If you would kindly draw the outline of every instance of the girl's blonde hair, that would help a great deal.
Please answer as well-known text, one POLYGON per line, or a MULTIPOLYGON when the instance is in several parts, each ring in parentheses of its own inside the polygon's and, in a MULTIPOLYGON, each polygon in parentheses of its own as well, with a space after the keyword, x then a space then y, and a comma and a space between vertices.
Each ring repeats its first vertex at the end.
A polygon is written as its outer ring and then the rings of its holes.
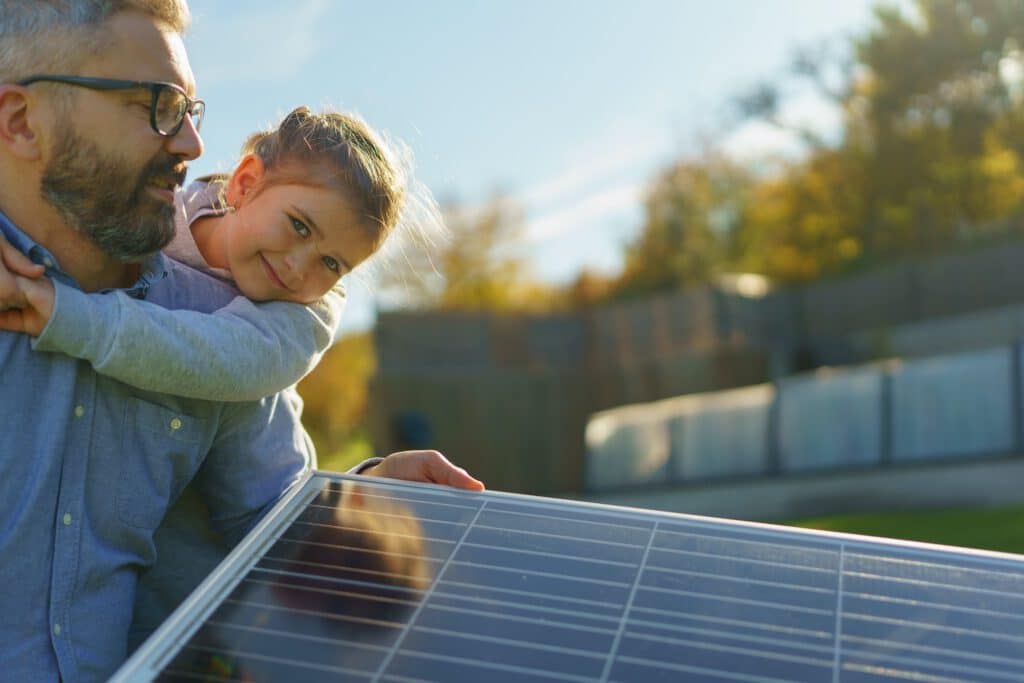
POLYGON ((341 192, 365 220, 363 225, 373 242, 375 252, 398 224, 406 198, 407 184, 406 170, 379 136, 364 122, 354 115, 335 111, 315 113, 303 105, 289 113, 276 129, 254 133, 243 145, 242 156, 253 154, 261 160, 267 172, 261 188, 272 184, 295 183, 327 187, 341 192))

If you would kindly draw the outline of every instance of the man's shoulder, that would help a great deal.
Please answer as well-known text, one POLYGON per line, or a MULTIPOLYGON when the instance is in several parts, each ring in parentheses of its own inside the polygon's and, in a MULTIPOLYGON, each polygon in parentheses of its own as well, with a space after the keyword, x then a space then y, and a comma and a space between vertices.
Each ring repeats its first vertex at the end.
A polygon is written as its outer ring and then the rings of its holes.
POLYGON ((147 295, 147 300, 170 309, 185 309, 203 312, 211 312, 225 306, 233 299, 241 294, 232 284, 191 267, 168 257, 164 257, 167 276, 151 286, 147 295))

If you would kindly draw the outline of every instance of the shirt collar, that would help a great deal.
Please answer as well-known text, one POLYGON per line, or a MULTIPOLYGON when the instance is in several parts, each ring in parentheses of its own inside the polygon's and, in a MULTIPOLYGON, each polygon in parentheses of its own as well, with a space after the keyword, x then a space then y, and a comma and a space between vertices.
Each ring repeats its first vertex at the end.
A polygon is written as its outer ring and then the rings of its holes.
MULTIPOLYGON (((81 289, 77 282, 68 274, 62 270, 52 253, 18 228, 4 213, 0 210, 0 233, 17 249, 28 256, 31 261, 45 266, 47 275, 73 287, 81 289)), ((162 253, 158 252, 142 261, 140 275, 134 284, 125 288, 112 288, 101 290, 103 292, 122 291, 134 298, 144 298, 152 285, 167 277, 168 273, 166 257, 162 253)))

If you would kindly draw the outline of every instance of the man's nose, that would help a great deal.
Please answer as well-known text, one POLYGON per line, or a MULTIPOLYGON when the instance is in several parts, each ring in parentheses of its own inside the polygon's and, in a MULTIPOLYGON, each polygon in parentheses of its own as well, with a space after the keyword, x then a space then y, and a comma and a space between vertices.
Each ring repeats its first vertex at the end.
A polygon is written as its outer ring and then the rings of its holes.
POLYGON ((202 139, 190 115, 186 116, 177 134, 165 138, 165 145, 168 153, 187 160, 194 160, 202 154, 204 147, 202 139))

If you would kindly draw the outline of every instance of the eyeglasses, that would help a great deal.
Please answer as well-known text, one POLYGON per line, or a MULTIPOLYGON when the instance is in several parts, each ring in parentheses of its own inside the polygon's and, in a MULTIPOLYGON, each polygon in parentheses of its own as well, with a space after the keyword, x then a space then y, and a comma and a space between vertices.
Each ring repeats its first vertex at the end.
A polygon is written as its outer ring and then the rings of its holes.
POLYGON ((57 75, 35 75, 17 82, 17 85, 25 86, 38 82, 52 82, 63 83, 100 91, 110 91, 140 89, 147 89, 151 92, 150 113, 150 123, 153 130, 160 136, 169 137, 176 135, 182 127, 186 115, 190 116, 194 127, 199 130, 205 111, 205 104, 203 100, 190 98, 181 87, 173 83, 141 81, 57 75))

